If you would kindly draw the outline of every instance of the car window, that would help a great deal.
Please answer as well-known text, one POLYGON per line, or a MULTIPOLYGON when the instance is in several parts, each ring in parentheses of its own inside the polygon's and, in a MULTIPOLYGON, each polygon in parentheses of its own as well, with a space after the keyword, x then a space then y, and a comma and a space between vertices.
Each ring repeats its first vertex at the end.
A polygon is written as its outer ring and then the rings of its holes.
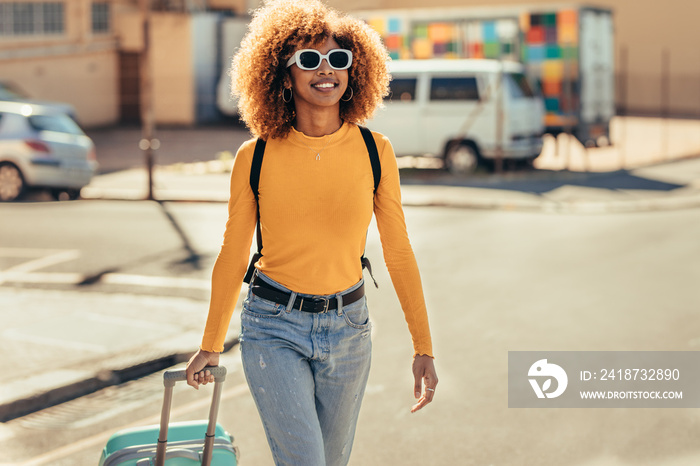
POLYGON ((37 114, 39 115, 32 115, 28 117, 31 126, 38 131, 50 131, 78 135, 84 134, 83 132, 74 120, 67 115, 63 114, 43 115, 37 114))
POLYGON ((457 77, 455 78, 434 78, 431 80, 430 95, 430 100, 444 101, 445 100, 479 100, 479 95, 476 78, 474 77, 457 77))
POLYGON ((390 90, 389 95, 385 97, 385 100, 394 101, 409 102, 415 100, 415 96, 417 83, 417 78, 399 78, 391 80, 390 84, 390 90))
POLYGON ((521 98, 534 97, 534 93, 528 82, 526 77, 521 73, 507 73, 506 78, 507 85, 510 95, 514 98, 521 98))
POLYGON ((27 94, 20 89, 13 85, 4 82, 0 82, 0 100, 17 100, 29 98, 27 94))

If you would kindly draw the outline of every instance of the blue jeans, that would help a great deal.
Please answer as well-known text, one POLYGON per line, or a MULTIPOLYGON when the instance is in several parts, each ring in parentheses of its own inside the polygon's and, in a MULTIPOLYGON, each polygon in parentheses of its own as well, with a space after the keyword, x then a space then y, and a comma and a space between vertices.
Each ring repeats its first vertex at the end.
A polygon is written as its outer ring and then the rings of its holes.
MULTIPOLYGON (((360 407, 369 373, 371 354, 370 321, 365 297, 348 305, 343 305, 340 297, 338 309, 319 314, 303 312, 291 308, 297 294, 293 292, 289 304, 279 304, 260 298, 249 291, 243 306, 241 332, 241 346, 243 366, 249 387, 257 406, 276 465, 322 466, 344 465, 348 464, 360 407)), ((261 279, 283 291, 292 292, 261 273, 256 272, 261 279)), ((352 287, 336 296, 356 289, 364 283, 360 281, 352 287)))

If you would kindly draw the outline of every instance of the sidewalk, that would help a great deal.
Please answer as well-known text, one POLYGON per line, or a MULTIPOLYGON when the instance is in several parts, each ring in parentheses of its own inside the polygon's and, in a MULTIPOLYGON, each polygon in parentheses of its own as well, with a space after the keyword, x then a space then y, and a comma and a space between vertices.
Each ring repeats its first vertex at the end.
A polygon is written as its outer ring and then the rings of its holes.
MULTIPOLYGON (((611 123, 611 138, 616 145, 587 150, 571 137, 562 134, 556 139, 547 135, 542 154, 535 162, 536 170, 508 172, 498 176, 483 173, 467 178, 450 176, 441 170, 441 162, 437 159, 405 157, 399 158, 403 188, 404 206, 448 206, 483 209, 536 210, 548 212, 596 213, 694 207, 698 205, 700 141, 700 120, 692 120, 628 117, 614 117, 611 123)), ((228 159, 218 160, 214 147, 230 147, 231 140, 242 141, 249 137, 244 129, 230 130, 189 130, 185 136, 174 130, 162 130, 163 145, 176 160, 210 160, 206 162, 186 163, 157 166, 154 172, 154 195, 158 200, 227 202, 232 153, 227 152, 228 159)), ((96 177, 82 192, 83 197, 89 199, 144 199, 147 195, 147 175, 144 169, 137 168, 96 177)), ((107 148, 114 154, 115 149, 127 153, 127 141, 139 136, 131 133, 120 135, 119 130, 110 132, 107 148)))
MULTIPOLYGON (((185 298, 64 290, 30 289, 0 287, 0 301, 10 309, 31 309, 31 312, 15 312, 4 323, 0 343, 0 370, 12 377, 5 377, 0 384, 0 423, 8 420, 88 394, 97 390, 141 377, 188 360, 200 340, 208 307, 204 302, 185 298)), ((231 349, 237 343, 239 318, 235 313, 225 341, 225 350, 231 349)))
MULTIPOLYGON (((419 169, 407 168, 402 175, 403 205, 408 206, 446 206, 464 208, 542 211, 547 212, 590 213, 623 212, 700 207, 700 154, 682 155, 675 160, 627 170, 601 171, 579 171, 540 169, 528 171, 506 172, 501 175, 480 175, 469 178, 462 178, 450 175, 438 169, 419 169)), ((227 202, 230 173, 226 163, 218 161, 157 167, 154 171, 154 197, 163 201, 227 202)), ((81 192, 85 199, 102 199, 139 200, 147 198, 148 180, 145 169, 133 169, 99 176, 81 192)))
MULTIPOLYGON (((6 374, 14 374, 0 382, 0 421, 5 421, 187 360, 195 342, 200 339, 207 306, 184 299, 125 295, 105 295, 74 291, 55 291, 0 287, 0 300, 16 310, 29 303, 32 309, 43 309, 44 318, 37 326, 36 315, 14 315, 3 331, 4 339, 0 339, 0 365, 6 374), (143 318, 130 320, 129 313, 149 316, 160 330, 161 340, 153 341, 146 337, 150 325, 143 318), (158 319, 164 308, 171 312, 178 312, 178 319, 158 319), (26 344, 22 354, 17 354, 18 338, 26 344), (158 322, 175 322, 164 331, 158 322), (56 338, 61 338, 63 343, 56 346, 56 338), (76 329, 80 329, 82 338, 78 338, 76 329)), ((409 168, 429 161, 414 159, 401 160, 404 206, 445 206, 459 208, 535 211, 553 213, 598 214, 700 207, 700 154, 694 142, 684 150, 675 150, 667 157, 641 150, 633 154, 629 144, 622 170, 612 159, 619 160, 619 149, 595 149, 588 153, 571 151, 568 162, 563 154, 556 155, 551 139, 535 170, 464 178, 451 176, 436 168, 409 168)), ((231 162, 216 161, 156 167, 154 192, 157 200, 176 201, 227 202, 231 162)), ((147 173, 139 168, 97 176, 81 193, 85 199, 141 200, 147 196, 147 173)), ((233 325, 227 337, 227 349, 235 344, 238 331, 233 325)), ((626 130, 630 136, 644 133, 643 126, 626 130)))

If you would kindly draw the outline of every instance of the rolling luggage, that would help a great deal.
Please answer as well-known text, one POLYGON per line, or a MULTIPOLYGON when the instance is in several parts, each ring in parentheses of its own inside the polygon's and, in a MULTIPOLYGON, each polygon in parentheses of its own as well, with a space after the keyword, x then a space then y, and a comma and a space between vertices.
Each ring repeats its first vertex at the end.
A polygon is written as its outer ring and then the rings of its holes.
POLYGON ((237 451, 233 445, 233 437, 224 430, 216 421, 221 396, 222 384, 227 373, 224 366, 207 368, 216 378, 208 420, 183 422, 169 424, 173 388, 176 382, 186 380, 185 370, 169 370, 164 373, 165 392, 160 424, 122 430, 112 435, 103 450, 99 466, 161 466, 220 465, 235 466, 237 462, 237 451))

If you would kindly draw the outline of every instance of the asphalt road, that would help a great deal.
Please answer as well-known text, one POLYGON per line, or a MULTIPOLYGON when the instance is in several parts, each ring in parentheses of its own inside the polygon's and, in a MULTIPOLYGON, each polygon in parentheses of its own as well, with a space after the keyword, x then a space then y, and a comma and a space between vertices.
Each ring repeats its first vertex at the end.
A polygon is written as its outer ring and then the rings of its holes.
MULTIPOLYGON (((700 210, 598 215, 575 215, 438 208, 406 208, 409 231, 421 269, 431 321, 440 382, 434 403, 418 414, 408 413, 413 400, 410 367, 411 345, 401 311, 382 262, 378 234, 371 228, 366 251, 374 262, 380 289, 367 289, 373 323, 373 367, 359 423, 351 464, 472 465, 674 466, 699 464, 700 450, 696 440, 700 434, 697 409, 508 409, 507 378, 508 350, 697 350, 700 343, 699 296, 696 285, 700 280, 700 210)), ((157 205, 143 202, 80 202, 0 205, 0 218, 12 218, 12 228, 0 227, 0 242, 4 248, 50 248, 78 250, 76 259, 52 265, 46 272, 67 273, 118 269, 122 273, 207 280, 219 244, 226 210, 223 204, 167 204, 194 249, 201 257, 196 267, 179 235, 157 205)), ((125 426, 156 422, 162 389, 156 375, 115 387, 0 425, 0 463, 71 465, 94 465, 108 435, 125 426)), ((224 358, 233 373, 227 382, 220 422, 235 435, 245 465, 271 465, 261 425, 239 368, 236 348, 224 358)), ((205 418, 208 397, 183 387, 177 390, 174 420, 205 418)), ((207 301, 203 290, 175 291, 155 287, 121 289, 107 283, 80 288, 101 291, 107 301, 113 291, 207 301)), ((17 286, 76 290, 74 285, 25 283, 17 286)), ((4 258, 0 268, 6 267, 12 259, 4 258)))

